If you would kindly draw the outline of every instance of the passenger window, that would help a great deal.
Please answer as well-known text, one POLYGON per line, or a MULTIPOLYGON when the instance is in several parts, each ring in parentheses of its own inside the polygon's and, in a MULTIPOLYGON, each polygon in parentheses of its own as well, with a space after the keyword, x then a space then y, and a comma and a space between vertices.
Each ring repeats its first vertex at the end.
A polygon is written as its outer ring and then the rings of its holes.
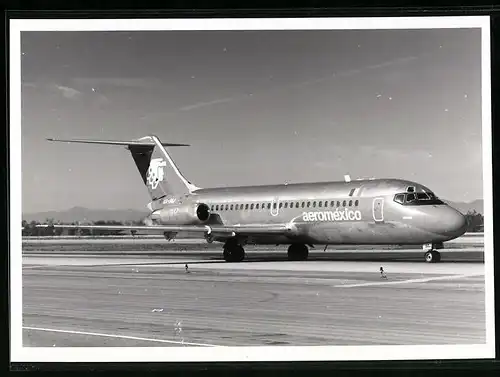
POLYGON ((279 208, 282 208, 283 204, 284 203, 279 203, 279 208))
POLYGON ((256 209, 259 209, 259 205, 258 202, 255 206, 256 209))
POLYGON ((349 207, 352 207, 352 200, 350 200, 349 203, 349 207))
POLYGON ((219 209, 219 207, 217 204, 215 207, 216 211, 220 210, 219 209))
POLYGON ((273 209, 276 209, 277 208, 277 204, 275 203, 273 203, 273 209))
POLYGON ((337 201, 337 207, 340 207, 340 201, 337 201))
POLYGON ((249 204, 245 204, 245 210, 248 210, 249 208, 249 204))
POLYGON ((230 210, 233 210, 233 204, 230 205, 230 210))
POLYGON ((322 207, 322 201, 319 201, 318 204, 319 207, 322 207))
POLYGON ((357 199, 355 202, 355 206, 357 207, 359 203, 359 202, 357 199))
POLYGON ((316 201, 313 201, 313 207, 316 207, 316 201))
POLYGON ((229 205, 226 204, 225 207, 226 212, 229 208, 229 205))
POLYGON ((254 208, 254 206, 253 202, 250 206, 250 209, 253 210, 254 208))
POLYGON ((301 202, 301 207, 304 208, 305 206, 305 202, 301 202))
POLYGON ((288 208, 288 202, 285 202, 284 208, 288 208))
POLYGON ((343 207, 346 207, 346 200, 344 200, 343 203, 343 207))
POLYGON ((271 208, 271 204, 269 203, 268 202, 267 208, 270 209, 271 208))
POLYGON ((335 201, 331 201, 330 204, 331 207, 334 207, 335 205, 335 201))
POLYGON ((214 211, 214 205, 211 205, 210 210, 213 211, 214 211))

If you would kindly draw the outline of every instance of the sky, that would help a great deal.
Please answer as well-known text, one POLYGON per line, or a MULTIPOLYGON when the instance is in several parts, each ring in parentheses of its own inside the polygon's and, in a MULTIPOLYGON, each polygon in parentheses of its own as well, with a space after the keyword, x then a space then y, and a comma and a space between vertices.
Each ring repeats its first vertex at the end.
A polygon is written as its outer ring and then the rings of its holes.
POLYGON ((23 32, 21 36, 22 110, 22 149, 23 213, 63 209, 79 206, 103 209, 145 209, 149 196, 129 152, 122 147, 46 142, 45 138, 135 139, 153 133, 165 142, 188 143, 191 147, 169 148, 172 156, 186 177, 199 187, 209 187, 340 180, 348 173, 353 178, 401 178, 419 182, 430 188, 440 197, 455 201, 470 201, 482 198, 481 103, 481 49, 479 29, 434 29, 430 30, 221 31, 79 32, 23 32))

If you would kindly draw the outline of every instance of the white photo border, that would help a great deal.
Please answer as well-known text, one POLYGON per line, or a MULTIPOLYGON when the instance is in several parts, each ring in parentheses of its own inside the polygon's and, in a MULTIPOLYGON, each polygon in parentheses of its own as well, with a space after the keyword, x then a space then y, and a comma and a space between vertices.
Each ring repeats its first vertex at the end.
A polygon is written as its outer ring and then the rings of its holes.
POLYGON ((10 19, 10 210, 10 244, 11 362, 194 362, 279 361, 332 361, 466 359, 482 359, 495 358, 494 275, 493 232, 493 199, 492 174, 490 32, 490 16, 435 16, 428 17, 304 18, 244 18, 210 19, 10 19), (481 29, 482 58, 481 67, 484 224, 484 236, 486 343, 473 345, 377 346, 353 346, 273 347, 267 346, 245 347, 98 347, 78 348, 22 347, 22 234, 20 225, 22 220, 21 87, 21 32, 26 31, 106 31, 227 30, 355 30, 438 29, 475 28, 481 29))

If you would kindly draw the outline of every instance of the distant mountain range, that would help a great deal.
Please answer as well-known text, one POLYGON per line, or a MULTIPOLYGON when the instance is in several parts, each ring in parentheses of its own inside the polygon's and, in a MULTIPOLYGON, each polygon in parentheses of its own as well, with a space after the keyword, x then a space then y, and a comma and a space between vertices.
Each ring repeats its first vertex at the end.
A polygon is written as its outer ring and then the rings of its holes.
POLYGON ((482 214, 484 213, 484 208, 483 201, 482 199, 478 199, 471 202, 466 203, 464 202, 453 202, 445 200, 444 201, 451 206, 458 210, 464 214, 465 214, 470 211, 475 211, 482 214))
MULTIPOLYGON (((141 220, 148 215, 147 211, 136 210, 132 209, 125 209, 121 210, 117 209, 90 209, 82 207, 74 207, 67 210, 59 211, 50 211, 34 213, 27 213, 23 214, 23 219, 29 222, 32 221, 44 222, 48 219, 53 219, 56 221, 67 223, 78 221, 82 222, 87 221, 96 221, 101 220, 108 221, 112 220, 119 221, 137 221, 141 220)), ((465 214, 469 211, 475 210, 476 212, 483 213, 483 200, 479 199, 469 203, 445 201, 450 205, 465 214)))

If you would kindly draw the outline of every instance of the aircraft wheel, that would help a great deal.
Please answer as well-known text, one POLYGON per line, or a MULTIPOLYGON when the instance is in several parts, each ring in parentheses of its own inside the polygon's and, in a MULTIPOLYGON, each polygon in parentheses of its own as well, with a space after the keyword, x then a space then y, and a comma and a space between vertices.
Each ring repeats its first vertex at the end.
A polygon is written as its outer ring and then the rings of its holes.
POLYGON ((307 260, 308 256, 308 249, 306 245, 300 244, 293 244, 289 246, 288 251, 288 260, 293 261, 302 261, 307 260))
POLYGON ((432 250, 425 253, 425 261, 428 263, 435 263, 440 261, 441 260, 441 256, 439 252, 434 250, 432 250))
POLYGON ((225 245, 224 247, 223 256, 226 262, 239 262, 243 261, 245 257, 245 253, 244 249, 241 245, 235 244, 237 245, 225 245))
POLYGON ((436 251, 435 250, 435 254, 436 262, 440 262, 441 260, 441 256, 440 252, 436 251))

